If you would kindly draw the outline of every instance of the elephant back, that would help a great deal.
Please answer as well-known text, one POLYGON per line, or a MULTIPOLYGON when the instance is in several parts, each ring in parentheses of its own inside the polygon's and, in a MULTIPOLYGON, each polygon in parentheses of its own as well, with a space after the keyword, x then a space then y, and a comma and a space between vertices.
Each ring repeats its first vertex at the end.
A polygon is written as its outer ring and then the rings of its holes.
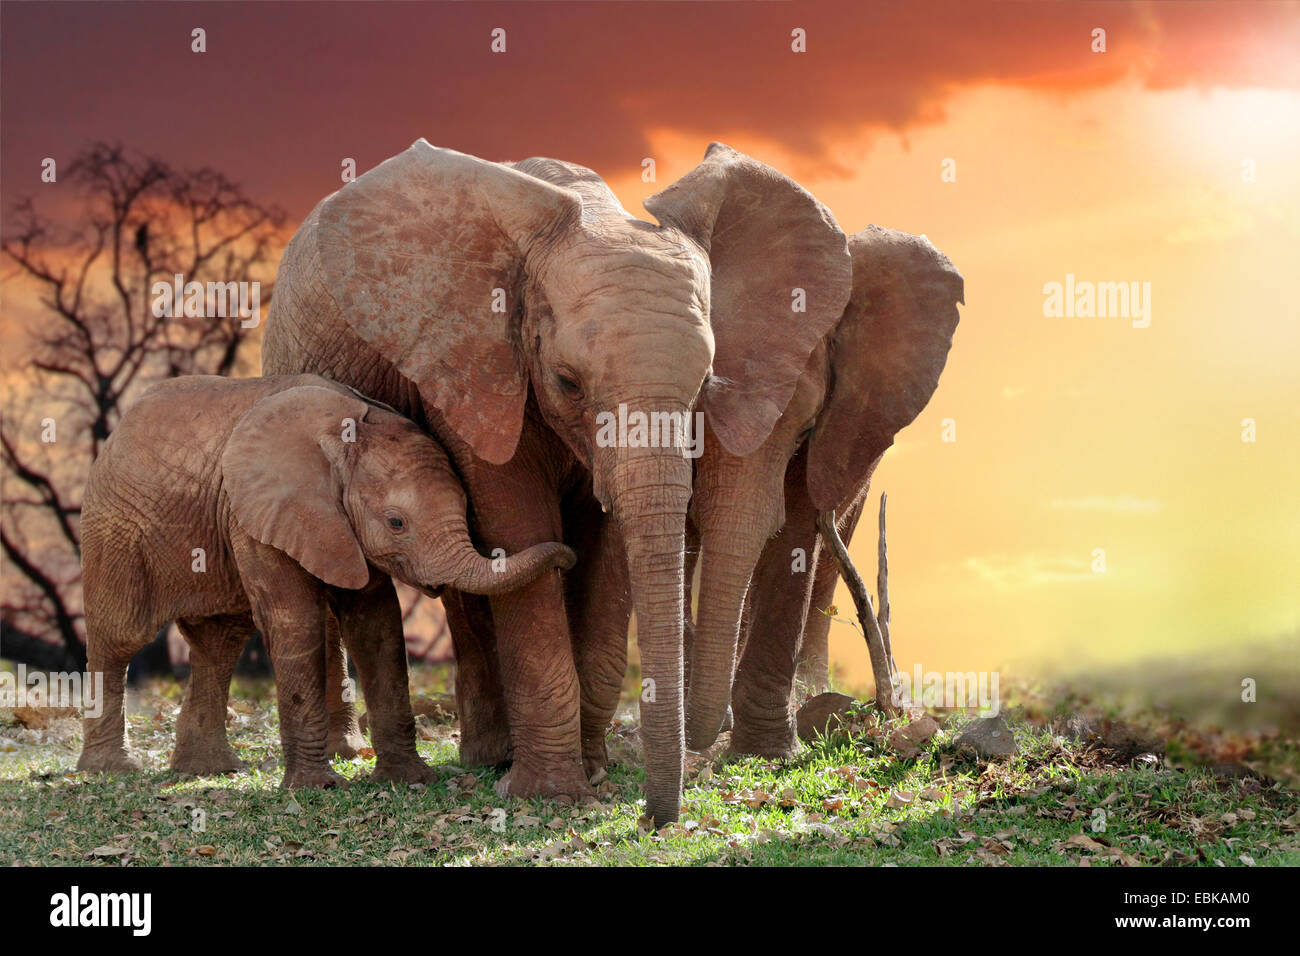
POLYGON ((268 313, 261 352, 262 375, 314 374, 351 387, 429 429, 429 423, 417 388, 396 367, 354 331, 341 312, 325 281, 318 244, 320 210, 331 197, 324 199, 303 222, 283 252, 268 313))

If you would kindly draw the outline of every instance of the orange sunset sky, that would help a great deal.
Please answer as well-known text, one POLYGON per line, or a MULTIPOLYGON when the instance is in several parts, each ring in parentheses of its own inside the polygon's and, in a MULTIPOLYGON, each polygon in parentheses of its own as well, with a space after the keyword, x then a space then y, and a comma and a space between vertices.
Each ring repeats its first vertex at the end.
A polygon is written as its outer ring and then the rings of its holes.
MULTIPOLYGON (((883 460, 853 553, 868 580, 875 579, 875 495, 889 493, 894 650, 903 669, 969 670, 1040 661, 1070 667, 1263 639, 1295 642, 1300 630, 1300 313, 1295 288, 1300 252, 1300 8, 1292 3, 857 3, 5 4, 0 12, 0 170, 5 208, 25 194, 58 206, 57 187, 39 183, 41 158, 67 158, 89 139, 113 139, 181 166, 214 166, 297 221, 338 184, 345 157, 363 171, 419 138, 496 160, 545 154, 589 165, 604 176, 629 210, 691 169, 715 138, 784 170, 825 202, 848 233, 874 223, 927 235, 965 274, 966 304, 936 397, 883 460), (1075 280, 1150 283, 1150 326, 1136 329, 1128 318, 1045 316, 1045 283, 1075 280), (190 52, 192 28, 207 30, 207 53, 190 52), (494 27, 507 30, 506 53, 489 51, 494 27), (806 30, 807 53, 791 51, 792 29, 806 30), (643 158, 655 158, 657 182, 641 181, 643 158), (1106 52, 1093 52, 1095 28, 1106 30, 1106 52), (1256 441, 1243 442, 1243 419, 1254 420, 1256 441), (1095 549, 1105 549, 1105 573, 1093 571, 1095 549), (942 441, 944 419, 955 423, 956 441, 942 441)), ((6 280, 0 330, 9 353, 32 315, 31 288, 6 280)), ((869 674, 860 636, 836 623, 832 649, 852 684, 869 674)))

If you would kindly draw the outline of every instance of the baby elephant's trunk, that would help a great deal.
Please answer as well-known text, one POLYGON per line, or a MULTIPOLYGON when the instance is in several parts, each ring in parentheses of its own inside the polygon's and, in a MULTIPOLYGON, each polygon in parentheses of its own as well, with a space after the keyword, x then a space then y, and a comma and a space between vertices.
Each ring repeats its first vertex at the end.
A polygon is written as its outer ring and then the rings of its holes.
POLYGON ((500 553, 495 557, 482 557, 467 541, 456 562, 456 572, 446 583, 458 590, 485 595, 493 595, 512 591, 529 583, 551 568, 566 570, 574 565, 576 557, 571 549, 557 542, 548 542, 530 547, 508 558, 500 553))

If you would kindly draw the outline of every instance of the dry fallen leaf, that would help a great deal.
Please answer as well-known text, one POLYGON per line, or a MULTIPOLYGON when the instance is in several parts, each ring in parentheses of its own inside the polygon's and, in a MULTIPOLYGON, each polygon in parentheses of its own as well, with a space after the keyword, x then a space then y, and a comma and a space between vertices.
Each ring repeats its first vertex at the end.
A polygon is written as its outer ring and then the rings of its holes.
POLYGON ((13 718, 28 729, 44 729, 52 722, 59 719, 80 716, 80 711, 74 707, 50 707, 22 706, 13 708, 12 713, 13 718))
POLYGON ((1102 844, 1082 833, 1074 833, 1066 841, 1065 845, 1070 846, 1077 847, 1095 852, 1106 852, 1108 848, 1102 844))

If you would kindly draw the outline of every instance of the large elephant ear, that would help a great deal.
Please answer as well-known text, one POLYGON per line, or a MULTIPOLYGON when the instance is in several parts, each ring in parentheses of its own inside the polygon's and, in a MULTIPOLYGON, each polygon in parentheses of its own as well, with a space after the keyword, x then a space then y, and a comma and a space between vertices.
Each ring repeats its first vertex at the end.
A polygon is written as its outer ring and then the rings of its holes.
POLYGON ((329 449, 340 449, 347 418, 357 427, 370 407, 357 396, 319 386, 299 386, 280 391, 255 403, 234 427, 221 459, 222 479, 235 520, 244 531, 262 543, 283 551, 314 576, 334 586, 355 589, 366 585, 369 575, 366 559, 341 503, 342 489, 329 449))
POLYGON ((575 193, 503 165, 434 146, 421 139, 329 197, 319 208, 316 235, 322 273, 335 301, 352 328, 419 388, 423 401, 437 408, 479 457, 497 465, 511 459, 519 436, 527 394, 526 370, 514 333, 525 257, 531 244, 580 211, 580 200, 575 193))
POLYGON ((964 280, 948 258, 925 238, 872 225, 849 239, 853 265, 852 298, 829 345, 832 378, 829 395, 810 439, 807 473, 810 495, 818 510, 840 508, 866 477, 873 463, 893 443, 895 434, 918 416, 936 390, 959 318, 957 303, 964 303, 964 280))
POLYGON ((710 320, 715 340, 714 379, 707 384, 701 402, 717 437, 732 455, 746 456, 762 445, 789 402, 812 351, 837 322, 850 295, 851 265, 845 236, 828 210, 800 185, 774 169, 720 143, 712 143, 697 168, 643 204, 662 224, 675 226, 707 250, 712 270, 710 320))

